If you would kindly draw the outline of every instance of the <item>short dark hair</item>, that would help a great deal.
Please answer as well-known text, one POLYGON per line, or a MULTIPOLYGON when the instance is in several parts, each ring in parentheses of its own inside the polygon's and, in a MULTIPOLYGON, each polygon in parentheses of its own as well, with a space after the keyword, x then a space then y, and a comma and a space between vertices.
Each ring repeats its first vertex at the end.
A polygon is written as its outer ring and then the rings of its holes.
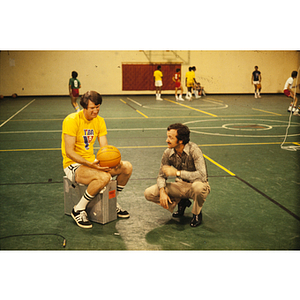
POLYGON ((171 129, 177 130, 177 136, 176 136, 178 141, 182 141, 184 145, 188 143, 190 140, 190 131, 188 127, 187 126, 180 123, 176 123, 168 126, 167 131, 173 130, 171 129))
POLYGON ((297 71, 293 71, 291 74, 292 77, 295 78, 297 77, 298 73, 297 71))
POLYGON ((74 78, 74 79, 78 77, 78 73, 75 71, 73 71, 72 74, 72 78, 74 78))
POLYGON ((180 70, 180 68, 178 68, 177 67, 176 72, 179 72, 180 70))
POLYGON ((102 104, 102 96, 98 93, 94 91, 89 91, 87 92, 81 96, 80 105, 85 109, 87 109, 89 100, 95 104, 96 105, 102 104))
POLYGON ((158 65, 157 68, 157 70, 160 70, 161 69, 161 65, 158 65))

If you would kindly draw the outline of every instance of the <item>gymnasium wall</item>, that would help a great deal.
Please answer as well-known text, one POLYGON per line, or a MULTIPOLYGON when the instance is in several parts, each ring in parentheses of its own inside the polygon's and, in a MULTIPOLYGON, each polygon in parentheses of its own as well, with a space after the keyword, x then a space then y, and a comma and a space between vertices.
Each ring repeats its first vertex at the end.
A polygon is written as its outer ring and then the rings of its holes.
POLYGON ((184 76, 189 66, 197 66, 196 78, 204 86, 207 93, 252 93, 251 74, 254 70, 254 66, 258 65, 262 75, 262 92, 269 93, 281 93, 285 82, 293 70, 298 70, 300 63, 300 51, 294 51, 9 51, 1 50, 0 55, 0 95, 9 96, 13 94, 33 96, 46 95, 68 95, 68 81, 71 76, 71 72, 75 70, 79 73, 78 77, 82 85, 81 93, 90 90, 95 90, 103 94, 153 94, 153 91, 122 91, 122 64, 139 63, 151 64, 166 63, 179 63, 182 67, 182 75, 184 83, 184 76))

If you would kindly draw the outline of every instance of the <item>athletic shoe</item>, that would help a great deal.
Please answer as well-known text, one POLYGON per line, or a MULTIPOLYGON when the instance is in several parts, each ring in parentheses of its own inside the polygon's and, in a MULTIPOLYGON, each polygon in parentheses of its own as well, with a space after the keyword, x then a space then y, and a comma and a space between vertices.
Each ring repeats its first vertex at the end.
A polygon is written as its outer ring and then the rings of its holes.
POLYGON ((191 101, 192 96, 191 93, 187 93, 186 98, 185 96, 186 100, 191 101))
POLYGON ((291 112, 293 106, 291 105, 289 106, 287 111, 290 112, 291 112))
POLYGON ((180 95, 178 99, 180 101, 184 101, 184 100, 181 95, 180 95))
POLYGON ((116 209, 117 213, 117 217, 120 218, 129 218, 130 216, 130 215, 126 210, 122 210, 121 206, 117 203, 117 207, 116 209))
POLYGON ((71 214, 72 217, 75 221, 79 227, 84 228, 92 228, 92 224, 91 223, 88 219, 87 214, 85 210, 75 212, 74 207, 71 214))
POLYGON ((257 98, 257 93, 255 93, 255 98, 257 98))
POLYGON ((300 116, 299 111, 299 109, 295 109, 297 110, 292 114, 296 116, 300 116))
POLYGON ((294 106, 293 105, 292 112, 293 114, 296 110, 296 107, 294 106))

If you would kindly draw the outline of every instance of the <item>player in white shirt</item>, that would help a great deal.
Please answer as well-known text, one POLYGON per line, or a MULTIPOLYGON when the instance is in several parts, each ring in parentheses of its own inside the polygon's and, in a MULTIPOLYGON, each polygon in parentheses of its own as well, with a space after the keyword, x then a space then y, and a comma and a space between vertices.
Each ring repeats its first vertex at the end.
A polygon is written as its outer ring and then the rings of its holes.
POLYGON ((294 80, 298 76, 298 72, 297 71, 293 71, 291 75, 292 76, 288 78, 284 86, 284 93, 287 97, 291 97, 293 100, 290 104, 289 109, 288 107, 288 112, 292 111, 295 115, 300 115, 299 112, 299 108, 297 108, 298 99, 297 99, 296 95, 297 94, 292 91, 293 88, 297 88, 297 86, 300 86, 300 84, 293 86, 294 80))

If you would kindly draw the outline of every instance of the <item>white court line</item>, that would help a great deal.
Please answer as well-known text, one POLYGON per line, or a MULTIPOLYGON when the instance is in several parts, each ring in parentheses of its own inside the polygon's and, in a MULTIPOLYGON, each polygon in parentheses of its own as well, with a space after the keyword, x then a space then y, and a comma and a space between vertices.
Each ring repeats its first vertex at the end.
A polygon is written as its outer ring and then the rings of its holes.
MULTIPOLYGON (((216 109, 224 109, 228 108, 228 105, 224 104, 217 103, 209 100, 201 99, 201 100, 209 102, 214 104, 218 106, 217 107, 213 107, 210 105, 206 105, 199 103, 195 103, 194 101, 193 106, 195 108, 199 107, 202 108, 207 108, 215 110, 216 109)), ((159 107, 142 105, 142 104, 128 97, 127 98, 127 99, 139 106, 147 109, 160 110, 164 110, 167 108, 170 110, 174 111, 177 110, 181 110, 181 108, 172 108, 171 110, 169 105, 160 105, 159 107)), ((185 103, 192 103, 189 101, 185 101, 181 103, 187 102, 185 103)))
POLYGON ((19 113, 27 107, 33 102, 36 100, 34 98, 33 100, 22 108, 12 116, 0 125, 0 128, 8 122, 19 113))
MULTIPOLYGON (((34 133, 32 134, 39 133, 62 133, 62 130, 39 130, 37 131, 6 131, 0 132, 0 136, 2 134, 27 134, 34 133)), ((123 131, 149 131, 162 130, 166 130, 166 128, 165 127, 161 128, 148 128, 142 127, 144 128, 121 128, 107 129, 108 132, 123 131)), ((210 127, 205 126, 191 127, 190 125, 189 129, 191 130, 206 129, 225 129, 221 126, 208 126, 210 127)), ((272 125, 272 127, 278 127, 276 128, 282 127, 286 128, 286 125, 272 125)), ((300 125, 298 124, 292 124, 291 127, 299 127, 300 125)), ((252 131, 258 131, 253 129, 252 131)))
POLYGON ((40 130, 38 131, 10 131, 0 132, 0 134, 20 134, 37 133, 60 133, 63 131, 61 130, 40 130))
POLYGON ((127 99, 140 106, 143 107, 143 105, 136 101, 132 99, 127 97, 127 99))

